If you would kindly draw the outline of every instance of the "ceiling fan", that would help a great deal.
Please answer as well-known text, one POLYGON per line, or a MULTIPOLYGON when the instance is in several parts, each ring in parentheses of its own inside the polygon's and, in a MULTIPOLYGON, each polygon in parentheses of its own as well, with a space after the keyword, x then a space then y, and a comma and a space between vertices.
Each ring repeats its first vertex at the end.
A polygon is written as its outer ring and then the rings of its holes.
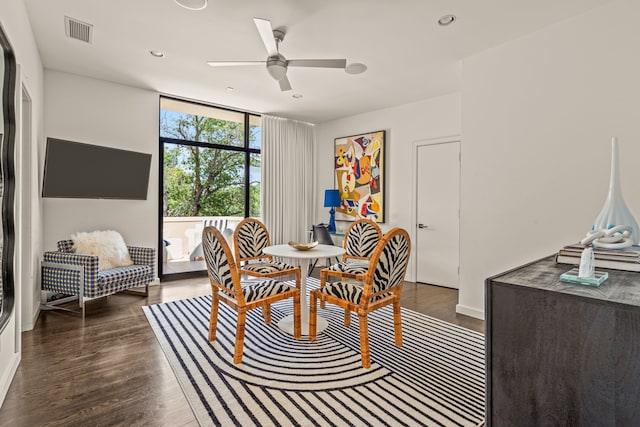
POLYGON ((268 53, 268 58, 264 61, 208 61, 208 65, 215 67, 224 66, 266 65, 267 70, 272 78, 279 82, 281 91, 287 91, 292 89, 286 74, 289 66, 294 67, 342 68, 346 68, 346 59, 299 59, 287 60, 278 50, 279 44, 284 38, 285 32, 279 29, 274 30, 269 20, 258 18, 254 18, 255 24, 268 53))

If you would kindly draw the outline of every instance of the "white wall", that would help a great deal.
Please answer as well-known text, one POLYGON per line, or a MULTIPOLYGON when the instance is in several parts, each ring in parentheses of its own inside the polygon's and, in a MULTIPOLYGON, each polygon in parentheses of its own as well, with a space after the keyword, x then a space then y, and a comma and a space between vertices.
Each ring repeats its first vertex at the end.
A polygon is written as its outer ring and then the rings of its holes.
MULTIPOLYGON (((370 112, 320 124, 316 126, 317 141, 315 154, 317 175, 316 192, 318 196, 315 223, 328 222, 329 217, 328 208, 322 208, 325 189, 334 188, 333 173, 334 139, 339 137, 380 130, 386 130, 387 143, 385 153, 386 165, 385 178, 386 182, 385 223, 380 225, 384 232, 394 227, 403 227, 409 231, 414 242, 411 206, 413 196, 412 191, 413 169, 413 143, 418 140, 460 134, 460 94, 451 94, 418 102, 370 112)), ((414 280, 414 267, 410 264, 407 273, 407 280, 414 280)))
POLYGON ((611 3, 527 36, 463 60, 462 108, 461 281, 458 312, 481 315, 483 311, 484 281, 487 277, 557 251, 561 246, 580 240, 592 224, 604 203, 608 188, 610 157, 610 137, 619 135, 622 191, 630 210, 640 220, 640 169, 637 165, 640 157, 640 58, 638 54, 640 34, 637 18, 640 14, 640 1, 625 0, 611 3))
MULTIPOLYGON (((43 69, 23 1, 0 1, 0 21, 13 47, 19 69, 19 78, 16 97, 19 103, 21 86, 27 87, 32 98, 33 115, 32 120, 33 161, 42 148, 43 136, 43 69)), ((37 194, 27 194, 24 197, 30 199, 32 204, 32 235, 25 238, 30 238, 31 256, 26 256, 23 261, 28 264, 25 270, 29 270, 34 274, 23 278, 17 273, 15 284, 15 310, 10 322, 0 336, 0 405, 4 398, 20 360, 21 310, 27 319, 34 318, 32 303, 22 308, 22 295, 33 295, 38 284, 37 277, 37 264, 41 251, 41 207, 37 194)), ((16 178, 20 180, 22 167, 30 167, 30 162, 22 163, 19 153, 21 151, 20 142, 21 123, 16 123, 16 150, 16 178)), ((16 226, 27 219, 22 216, 20 211, 16 211, 16 226)), ((32 180, 37 180, 37 168, 32 168, 32 180)), ((17 258, 15 272, 19 271, 17 258)), ((16 200, 20 196, 16 193, 16 200)), ((19 109, 19 104, 15 108, 19 109)))
POLYGON ((45 126, 46 136, 86 143, 153 154, 147 201, 84 199, 64 199, 44 198, 44 250, 56 250, 56 241, 69 238, 74 232, 112 229, 121 233, 128 244, 152 247, 157 247, 158 219, 158 140, 159 95, 154 92, 61 72, 45 70, 45 126))

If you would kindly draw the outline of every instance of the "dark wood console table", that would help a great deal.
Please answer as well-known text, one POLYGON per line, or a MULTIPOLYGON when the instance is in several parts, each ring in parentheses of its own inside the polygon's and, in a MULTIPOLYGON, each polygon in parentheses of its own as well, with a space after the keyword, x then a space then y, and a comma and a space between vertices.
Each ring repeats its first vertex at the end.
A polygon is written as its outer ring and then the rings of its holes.
POLYGON ((598 288, 561 282, 559 276, 573 267, 555 263, 554 257, 548 257, 485 280, 485 318, 487 386, 487 426, 640 426, 640 273, 601 269, 609 273, 609 279, 598 288))

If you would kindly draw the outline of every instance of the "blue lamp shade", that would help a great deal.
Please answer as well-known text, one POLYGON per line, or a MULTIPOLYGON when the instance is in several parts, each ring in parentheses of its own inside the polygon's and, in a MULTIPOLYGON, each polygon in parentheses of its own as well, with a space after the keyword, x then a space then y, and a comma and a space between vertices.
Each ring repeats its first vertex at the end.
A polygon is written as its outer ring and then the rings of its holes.
POLYGON ((330 233, 335 233, 336 229, 335 222, 335 207, 341 206, 340 194, 339 190, 331 189, 325 190, 324 207, 330 207, 330 217, 328 229, 330 233))
POLYGON ((339 190, 329 189, 325 190, 324 205, 324 207, 336 207, 340 206, 341 203, 339 190))

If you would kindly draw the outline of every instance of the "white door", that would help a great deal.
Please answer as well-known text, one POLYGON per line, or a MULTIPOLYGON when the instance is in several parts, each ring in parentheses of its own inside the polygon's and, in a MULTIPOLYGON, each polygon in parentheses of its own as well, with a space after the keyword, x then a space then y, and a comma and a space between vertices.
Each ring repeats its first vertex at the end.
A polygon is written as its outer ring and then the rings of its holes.
POLYGON ((457 141, 430 145, 417 145, 417 183, 416 242, 417 282, 449 287, 458 289, 459 277, 459 217, 460 143, 457 141))

